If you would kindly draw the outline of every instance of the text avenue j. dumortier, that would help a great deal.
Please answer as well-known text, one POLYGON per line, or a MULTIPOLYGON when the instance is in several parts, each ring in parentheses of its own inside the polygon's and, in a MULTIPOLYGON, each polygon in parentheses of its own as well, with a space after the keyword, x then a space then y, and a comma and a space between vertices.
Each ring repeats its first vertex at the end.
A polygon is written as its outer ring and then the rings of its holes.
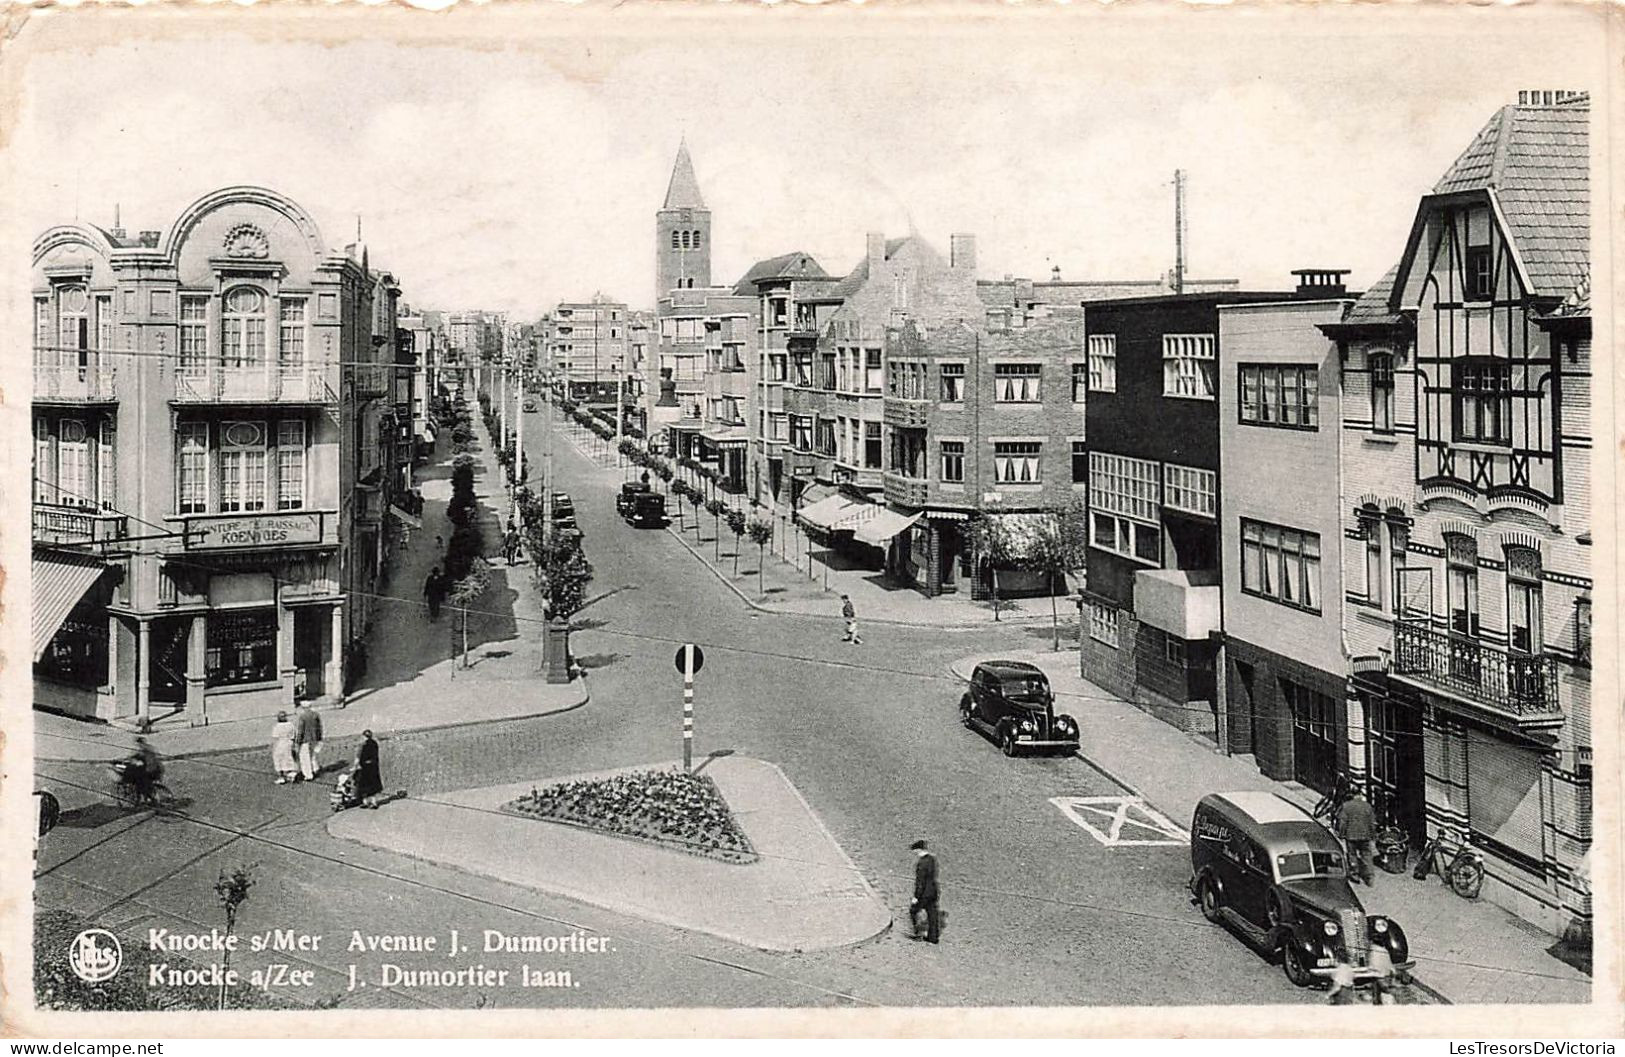
MULTIPOLYGON (((288 929, 270 929, 244 935, 226 933, 214 928, 205 933, 178 933, 165 928, 149 928, 148 949, 173 953, 238 951, 245 948, 252 951, 321 951, 325 936, 288 929)), ((608 937, 591 935, 579 929, 565 934, 523 935, 487 929, 481 930, 480 951, 486 953, 603 954, 611 950, 608 937)), ((351 953, 442 953, 454 959, 471 951, 454 927, 447 937, 425 934, 373 934, 352 930, 344 949, 351 953)))

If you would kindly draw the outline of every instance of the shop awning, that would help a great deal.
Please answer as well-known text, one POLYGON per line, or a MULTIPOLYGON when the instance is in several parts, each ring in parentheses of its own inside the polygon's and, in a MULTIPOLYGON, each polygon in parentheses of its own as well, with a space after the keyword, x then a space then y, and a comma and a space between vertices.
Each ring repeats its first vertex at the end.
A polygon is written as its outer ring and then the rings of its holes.
POLYGON ((854 531, 886 509, 875 503, 849 500, 850 508, 836 519, 832 527, 835 531, 854 531))
POLYGON ((1010 559, 1020 561, 1030 556, 1039 537, 1052 524, 1054 515, 1046 512, 1022 512, 987 515, 996 519, 1005 535, 1005 539, 1010 559))
POLYGON ((800 509, 799 516, 804 524, 823 531, 831 531, 837 523, 856 511, 865 504, 855 503, 841 496, 831 496, 800 509))
POLYGON ((32 557, 32 626, 34 661, 38 661, 69 614, 107 569, 106 563, 89 555, 35 552, 32 557))
POLYGON ((889 541, 918 521, 921 514, 903 515, 887 509, 883 509, 862 523, 854 530, 854 538, 859 542, 882 548, 889 541))
POLYGON ((422 529, 422 523, 421 519, 394 505, 390 505, 388 509, 390 514, 408 526, 415 529, 422 529))

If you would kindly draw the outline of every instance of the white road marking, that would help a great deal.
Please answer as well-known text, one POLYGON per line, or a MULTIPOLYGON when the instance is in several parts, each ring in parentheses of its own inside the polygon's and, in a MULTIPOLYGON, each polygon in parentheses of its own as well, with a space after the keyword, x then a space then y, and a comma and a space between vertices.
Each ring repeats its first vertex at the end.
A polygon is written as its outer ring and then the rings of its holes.
POLYGON ((1188 832, 1136 797, 1112 796, 1054 797, 1049 802, 1056 806, 1066 818, 1084 830, 1105 847, 1188 846, 1190 836, 1188 832))

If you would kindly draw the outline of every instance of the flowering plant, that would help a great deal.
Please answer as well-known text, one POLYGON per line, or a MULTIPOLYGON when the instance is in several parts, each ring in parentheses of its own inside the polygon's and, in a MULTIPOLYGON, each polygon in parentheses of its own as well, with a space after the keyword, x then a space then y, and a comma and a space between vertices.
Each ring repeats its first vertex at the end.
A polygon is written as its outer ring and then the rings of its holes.
POLYGON ((605 778, 562 783, 533 791, 505 805, 503 810, 533 818, 574 825, 619 836, 648 841, 725 862, 746 864, 758 858, 715 783, 708 777, 673 769, 634 771, 605 778))

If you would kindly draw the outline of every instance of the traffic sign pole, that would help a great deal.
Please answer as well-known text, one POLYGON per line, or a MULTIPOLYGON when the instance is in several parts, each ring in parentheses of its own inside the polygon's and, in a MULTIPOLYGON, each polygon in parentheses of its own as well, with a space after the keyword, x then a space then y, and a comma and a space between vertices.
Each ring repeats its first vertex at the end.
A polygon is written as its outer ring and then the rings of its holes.
POLYGON ((690 644, 683 647, 684 659, 684 701, 682 733, 684 772, 692 773, 692 756, 694 729, 694 647, 690 644))

